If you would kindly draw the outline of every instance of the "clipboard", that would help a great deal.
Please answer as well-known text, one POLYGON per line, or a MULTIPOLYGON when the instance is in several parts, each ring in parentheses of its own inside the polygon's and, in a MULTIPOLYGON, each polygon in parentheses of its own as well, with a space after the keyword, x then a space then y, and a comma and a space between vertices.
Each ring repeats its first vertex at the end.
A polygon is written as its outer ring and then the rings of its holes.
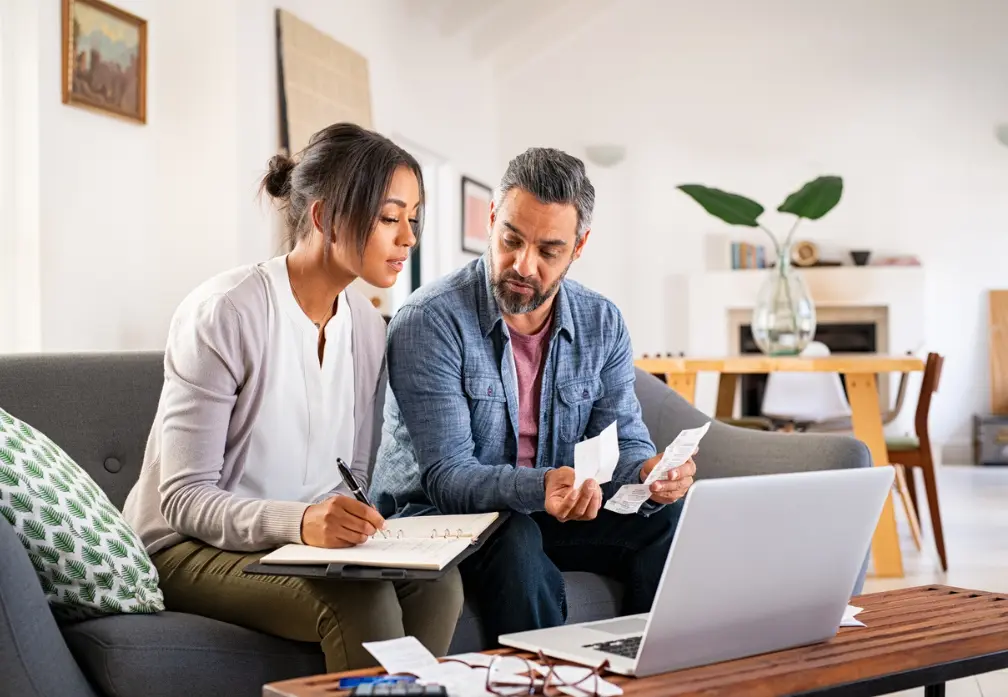
POLYGON ((462 561, 480 549, 483 545, 510 517, 510 511, 498 512, 497 518, 476 537, 472 538, 467 547, 440 570, 336 563, 318 564, 281 564, 253 562, 243 568, 244 573, 256 575, 287 576, 323 579, 367 580, 438 580, 462 561))

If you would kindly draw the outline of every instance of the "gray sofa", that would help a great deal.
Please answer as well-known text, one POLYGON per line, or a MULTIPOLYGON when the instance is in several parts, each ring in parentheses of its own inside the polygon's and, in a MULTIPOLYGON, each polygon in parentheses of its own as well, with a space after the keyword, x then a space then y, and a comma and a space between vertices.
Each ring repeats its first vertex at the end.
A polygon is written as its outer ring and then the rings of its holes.
MULTIPOLYGON (((318 646, 287 641, 198 616, 169 612, 148 616, 113 616, 60 627, 53 619, 28 558, 5 518, 0 521, 0 693, 27 697, 47 697, 243 695, 259 695, 265 682, 325 671, 318 646)), ((85 469, 120 507, 137 476, 162 381, 161 353, 0 355, 0 406, 46 433, 85 469)), ((714 422, 696 458, 700 478, 870 466, 869 452, 858 440, 838 435, 787 435, 743 429, 714 422)), ((682 428, 701 425, 707 418, 652 376, 638 372, 637 389, 646 422, 657 447, 662 450, 682 428)), ((571 622, 616 615, 621 591, 617 583, 591 574, 567 573, 571 622)), ((488 645, 481 635, 479 620, 467 605, 455 636, 451 652, 478 650, 488 645)))

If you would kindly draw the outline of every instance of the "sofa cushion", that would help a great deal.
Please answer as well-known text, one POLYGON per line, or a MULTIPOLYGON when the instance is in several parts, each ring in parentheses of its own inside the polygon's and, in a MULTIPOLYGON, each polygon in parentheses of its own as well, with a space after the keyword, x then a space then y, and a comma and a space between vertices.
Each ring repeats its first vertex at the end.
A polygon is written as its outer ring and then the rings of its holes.
MULTIPOLYGON (((622 584, 612 579, 587 572, 567 572, 563 574, 566 584, 568 607, 567 623, 577 623, 611 618, 618 615, 622 601, 623 589, 622 584)), ((483 637, 483 630, 481 620, 476 614, 473 606, 467 597, 464 604, 463 610, 450 646, 449 653, 453 654, 477 651, 498 646, 496 637, 483 637)))
POLYGON ((71 620, 122 612, 156 612, 164 609, 157 571, 137 536, 95 482, 58 446, 42 433, 0 408, 0 514, 10 523, 27 552, 54 614, 61 620, 71 620))
POLYGON ((325 663, 319 645, 287 641, 204 617, 181 613, 163 612, 155 615, 119 615, 84 621, 65 627, 63 633, 66 642, 84 671, 104 694, 120 697, 176 697, 180 695, 219 695, 260 697, 264 683, 325 672, 325 663))

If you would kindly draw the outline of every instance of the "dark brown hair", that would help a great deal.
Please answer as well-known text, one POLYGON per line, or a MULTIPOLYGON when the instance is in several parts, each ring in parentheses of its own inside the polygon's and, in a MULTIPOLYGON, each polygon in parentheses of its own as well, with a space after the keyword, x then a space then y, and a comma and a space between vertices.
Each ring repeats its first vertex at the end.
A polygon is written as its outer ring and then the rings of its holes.
POLYGON ((336 123, 314 134, 305 148, 294 158, 279 153, 269 160, 269 170, 261 182, 260 191, 265 190, 285 214, 288 250, 313 230, 310 208, 314 200, 322 201, 321 220, 326 223, 329 240, 363 255, 394 173, 398 167, 405 166, 416 175, 420 193, 420 208, 415 233, 418 239, 422 230, 425 193, 420 165, 411 154, 384 136, 351 123, 336 123))

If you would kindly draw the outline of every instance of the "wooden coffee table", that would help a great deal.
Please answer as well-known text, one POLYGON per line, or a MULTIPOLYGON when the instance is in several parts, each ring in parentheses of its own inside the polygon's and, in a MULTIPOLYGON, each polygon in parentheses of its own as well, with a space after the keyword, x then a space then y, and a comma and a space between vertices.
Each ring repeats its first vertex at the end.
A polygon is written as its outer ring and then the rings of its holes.
MULTIPOLYGON (((606 679, 621 685, 628 697, 725 697, 732 694, 753 697, 818 696, 869 697, 924 686, 926 697, 944 697, 945 682, 1008 667, 1008 595, 933 585, 865 595, 852 599, 852 604, 865 609, 857 616, 867 627, 841 628, 837 636, 827 642, 758 656, 672 672, 638 680, 607 674, 606 679)), ((350 673, 317 676, 267 684, 263 690, 264 697, 322 697, 341 693, 335 687, 340 677, 380 673, 380 671, 358 671, 350 673)), ((530 654, 502 651, 530 658, 530 654)))

